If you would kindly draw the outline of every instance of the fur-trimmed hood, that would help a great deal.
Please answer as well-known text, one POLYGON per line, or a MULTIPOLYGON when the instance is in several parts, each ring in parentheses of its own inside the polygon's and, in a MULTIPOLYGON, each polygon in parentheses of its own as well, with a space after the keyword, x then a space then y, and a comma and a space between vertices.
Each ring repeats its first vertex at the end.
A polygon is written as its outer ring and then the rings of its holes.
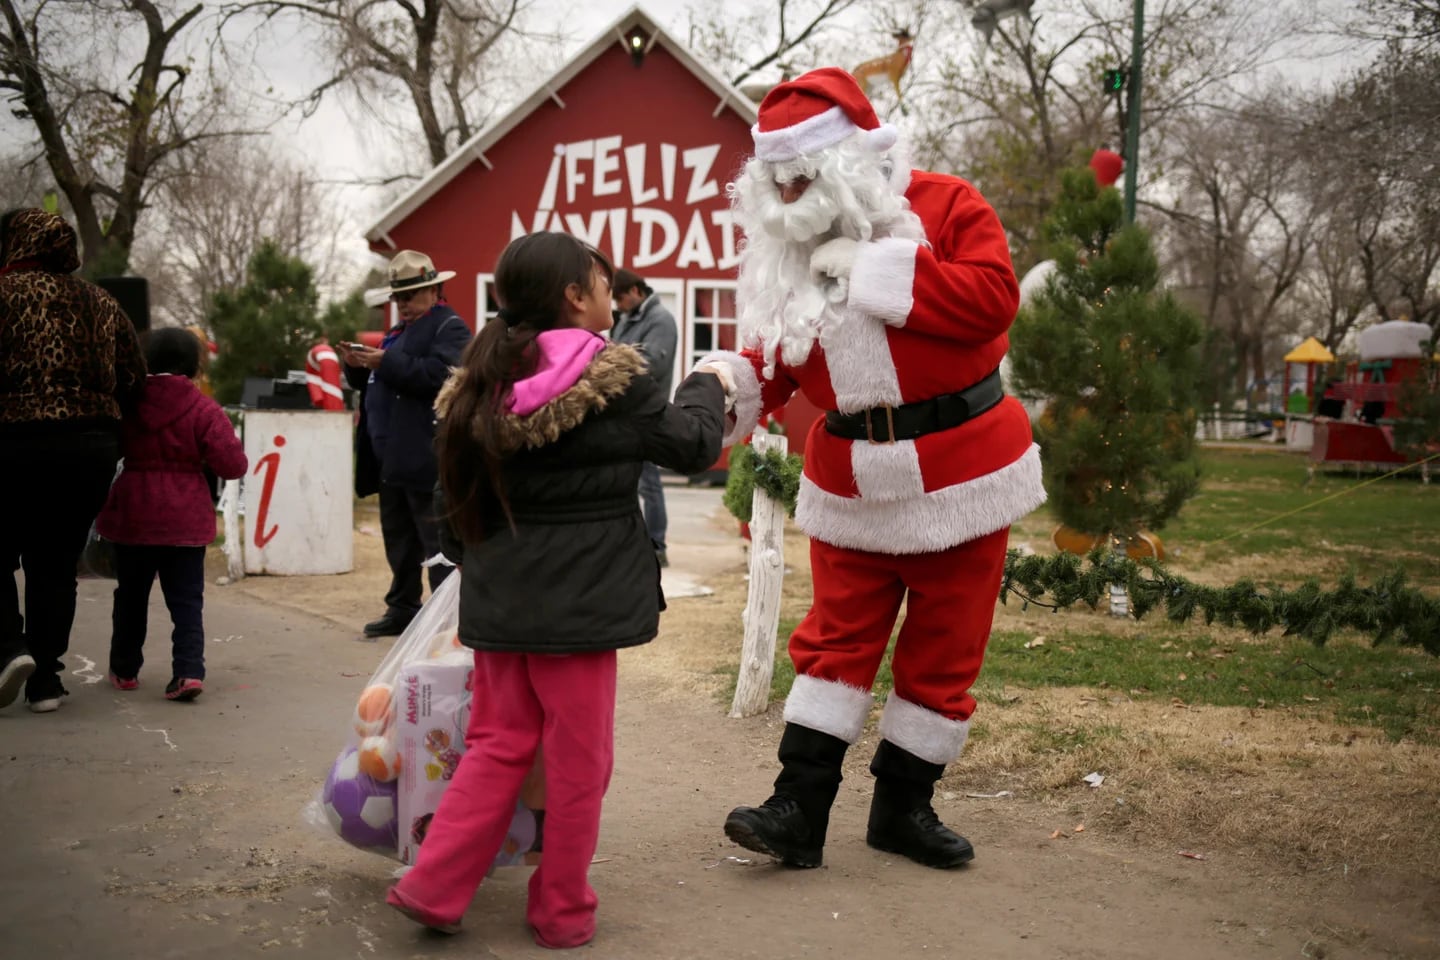
MULTIPOLYGON (((582 423, 590 414, 602 411, 616 398, 624 394, 636 377, 648 371, 648 364, 639 350, 626 344, 611 343, 598 353, 585 368, 578 381, 533 412, 523 416, 507 413, 501 417, 498 434, 502 450, 509 454, 524 448, 537 448, 556 441, 561 435, 582 423)), ((453 399, 461 389, 475 389, 462 368, 454 368, 435 401, 436 416, 443 420, 448 414, 453 399)), ((478 433, 479 424, 472 424, 472 432, 478 433)))

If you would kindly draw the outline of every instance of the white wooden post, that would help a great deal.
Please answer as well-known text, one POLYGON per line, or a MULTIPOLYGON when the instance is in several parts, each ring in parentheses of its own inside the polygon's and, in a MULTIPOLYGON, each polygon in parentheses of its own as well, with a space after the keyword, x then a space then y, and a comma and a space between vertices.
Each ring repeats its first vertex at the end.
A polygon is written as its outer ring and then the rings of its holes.
MULTIPOLYGON (((748 598, 743 615, 744 637, 736 689, 729 716, 735 719, 756 715, 767 709, 772 678, 784 567, 783 546, 785 511, 784 504, 768 495, 757 485, 753 496, 750 526, 751 539, 748 598)), ((784 435, 761 433, 754 436, 753 445, 756 455, 761 457, 769 450, 776 450, 783 458, 787 451, 787 441, 784 435)))
POLYGON ((237 581, 245 576, 243 552, 243 539, 239 518, 239 508, 241 500, 239 479, 232 479, 225 482, 221 499, 221 508, 225 541, 223 547, 227 568, 226 576, 219 581, 222 585, 237 581))

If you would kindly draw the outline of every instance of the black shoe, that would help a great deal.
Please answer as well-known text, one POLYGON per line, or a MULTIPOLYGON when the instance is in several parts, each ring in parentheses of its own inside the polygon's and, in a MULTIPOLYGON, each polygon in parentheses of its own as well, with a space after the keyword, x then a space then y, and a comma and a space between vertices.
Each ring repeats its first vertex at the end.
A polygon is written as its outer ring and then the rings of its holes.
POLYGON ((727 837, 745 849, 775 857, 788 866, 799 868, 814 868, 822 865, 824 836, 817 841, 799 804, 794 799, 776 795, 759 807, 737 807, 727 816, 724 827, 727 837))
POLYGON ((943 824, 931 807, 927 806, 902 813, 883 811, 877 817, 877 806, 873 806, 866 839, 868 845, 876 849, 905 856, 923 865, 943 869, 959 867, 974 859, 974 851, 970 842, 943 824))
POLYGON ((0 708, 6 707, 15 701, 36 667, 34 659, 27 653, 19 653, 11 656, 0 669, 0 708))
POLYGON ((975 854, 970 842, 944 825, 933 810, 932 803, 934 787, 945 771, 942 764, 928 762, 887 740, 882 740, 869 769, 877 777, 867 828, 866 843, 873 848, 905 856, 923 865, 943 869, 958 867, 972 860, 975 854))
POLYGON ((390 636, 400 636, 414 617, 402 617, 388 613, 380 618, 365 625, 364 630, 364 636, 368 638, 374 638, 390 636))

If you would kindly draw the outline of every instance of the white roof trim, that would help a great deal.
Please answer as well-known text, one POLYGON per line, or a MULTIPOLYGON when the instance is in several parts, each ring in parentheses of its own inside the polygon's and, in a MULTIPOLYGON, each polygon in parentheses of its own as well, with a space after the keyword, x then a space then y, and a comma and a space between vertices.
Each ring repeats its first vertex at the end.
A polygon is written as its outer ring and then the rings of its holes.
POLYGON ((618 39, 623 43, 624 32, 638 25, 651 34, 647 52, 658 42, 685 67, 720 98, 713 115, 717 117, 725 106, 729 106, 749 125, 756 123, 757 111, 752 101, 697 58, 688 47, 674 38, 637 4, 599 33, 596 38, 505 115, 461 145, 417 184, 393 203, 364 234, 369 242, 381 241, 395 248, 387 233, 409 216, 477 158, 489 168, 484 152, 518 126, 546 100, 553 100, 563 109, 565 105, 556 92, 586 68, 618 39))

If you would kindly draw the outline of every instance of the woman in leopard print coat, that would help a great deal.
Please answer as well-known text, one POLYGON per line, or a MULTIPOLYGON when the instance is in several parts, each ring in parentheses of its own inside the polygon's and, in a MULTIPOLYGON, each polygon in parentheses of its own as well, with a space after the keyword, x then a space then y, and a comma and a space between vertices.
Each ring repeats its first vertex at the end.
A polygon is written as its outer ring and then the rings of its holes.
POLYGON ((9 507, 0 529, 0 709, 15 701, 22 684, 33 712, 56 710, 66 692, 59 678, 76 607, 76 566, 92 523, 106 497, 119 455, 119 424, 122 411, 133 404, 146 377, 134 327, 113 298, 98 287, 71 274, 79 265, 75 231, 62 218, 38 209, 22 209, 0 216, 0 460, 0 501, 9 507), (21 614, 14 571, 25 569, 25 619, 21 614))

